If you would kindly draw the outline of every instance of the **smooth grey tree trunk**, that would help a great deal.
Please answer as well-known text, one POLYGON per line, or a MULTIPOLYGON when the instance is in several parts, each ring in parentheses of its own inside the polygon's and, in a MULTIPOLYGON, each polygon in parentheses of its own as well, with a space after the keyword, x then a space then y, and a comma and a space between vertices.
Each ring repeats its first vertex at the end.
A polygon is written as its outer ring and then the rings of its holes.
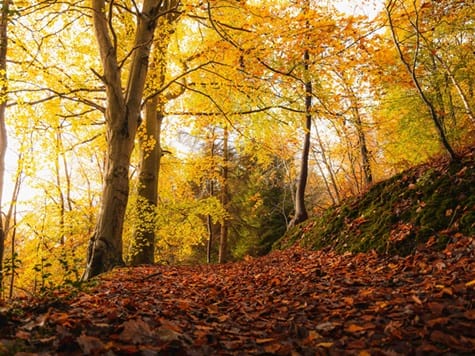
POLYGON ((113 12, 109 12, 105 0, 92 0, 93 19, 96 37, 100 52, 103 73, 102 78, 106 88, 107 103, 105 112, 107 145, 106 160, 106 170, 100 209, 94 232, 90 240, 88 249, 86 270, 83 276, 85 280, 124 264, 122 254, 123 250, 122 235, 124 219, 129 193, 129 168, 131 155, 138 126, 146 78, 148 70, 150 52, 158 17, 163 9, 162 2, 155 0, 144 0, 141 12, 138 16, 132 55, 125 92, 122 87, 121 69, 117 56, 116 37, 112 37, 111 27, 114 21, 107 16, 113 16, 113 12))
POLYGON ((307 77, 305 81, 305 131, 303 143, 302 155, 300 161, 300 169, 297 183, 295 199, 295 215, 289 223, 289 228, 294 226, 308 219, 308 215, 305 204, 305 196, 308 174, 309 159, 311 138, 312 115, 311 114, 312 98, 313 94, 312 83, 308 75, 309 67, 309 61, 310 57, 307 49, 304 54, 304 70, 307 77))
POLYGON ((161 157, 162 151, 160 143, 161 135, 161 127, 163 119, 163 112, 158 103, 156 95, 148 101, 145 107, 145 130, 147 140, 152 136, 155 141, 155 146, 150 150, 140 149, 140 169, 138 181, 138 199, 136 208, 138 215, 138 220, 134 229, 133 244, 130 259, 131 265, 154 264, 155 242, 155 220, 158 197, 158 183, 161 157))
POLYGON ((7 57, 8 35, 7 31, 9 15, 9 7, 10 1, 2 1, 0 19, 0 78, 1 82, 0 93, 0 290, 2 286, 3 267, 6 233, 3 221, 3 216, 1 207, 3 202, 2 200, 4 187, 5 165, 5 158, 7 147, 7 135, 5 119, 5 114, 7 103, 7 93, 8 89, 7 84, 7 72, 6 61, 7 57))

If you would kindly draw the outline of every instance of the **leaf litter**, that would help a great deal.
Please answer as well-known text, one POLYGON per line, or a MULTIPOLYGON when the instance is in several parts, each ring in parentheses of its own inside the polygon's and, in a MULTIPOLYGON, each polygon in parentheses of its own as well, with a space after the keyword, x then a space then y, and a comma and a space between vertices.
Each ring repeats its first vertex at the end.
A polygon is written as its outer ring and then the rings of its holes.
POLYGON ((14 354, 18 351, 49 355, 336 355, 381 355, 436 354, 469 355, 475 353, 475 239, 457 234, 443 251, 436 251, 426 244, 413 254, 403 257, 384 255, 375 252, 337 254, 333 250, 311 251, 297 247, 240 262, 220 265, 186 266, 149 266, 116 269, 98 278, 96 284, 83 291, 58 291, 47 297, 18 301, 15 308, 0 308, 0 354, 14 354))

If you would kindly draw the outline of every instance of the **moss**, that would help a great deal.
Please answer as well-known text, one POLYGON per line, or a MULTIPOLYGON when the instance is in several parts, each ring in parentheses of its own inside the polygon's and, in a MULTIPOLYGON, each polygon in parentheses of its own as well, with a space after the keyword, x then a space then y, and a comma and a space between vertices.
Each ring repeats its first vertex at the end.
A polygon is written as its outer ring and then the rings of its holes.
POLYGON ((470 236, 475 235, 475 147, 461 161, 450 163, 442 159, 412 168, 387 180, 374 185, 366 194, 348 199, 337 206, 331 207, 320 215, 292 229, 281 239, 284 243, 275 244, 274 247, 283 248, 297 242, 304 246, 316 249, 331 247, 340 252, 348 251, 359 252, 373 250, 395 254, 406 255, 433 236, 437 238, 433 246, 443 248, 452 235, 458 232, 470 236))

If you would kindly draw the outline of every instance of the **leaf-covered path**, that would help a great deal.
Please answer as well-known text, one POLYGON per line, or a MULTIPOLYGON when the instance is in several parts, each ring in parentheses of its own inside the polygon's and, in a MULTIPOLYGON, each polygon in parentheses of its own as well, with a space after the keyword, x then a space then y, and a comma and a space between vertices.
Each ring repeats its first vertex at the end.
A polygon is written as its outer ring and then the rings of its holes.
POLYGON ((408 257, 379 256, 375 253, 337 255, 330 251, 312 252, 296 248, 273 253, 265 257, 232 264, 194 267, 155 266, 118 269, 101 277, 100 282, 89 290, 67 297, 60 293, 56 297, 29 301, 30 305, 22 313, 11 311, 0 315, 0 353, 8 354, 20 349, 48 354, 167 355, 278 355, 352 354, 359 355, 457 354, 475 354, 475 239, 458 236, 444 251, 436 252, 428 247, 408 257))

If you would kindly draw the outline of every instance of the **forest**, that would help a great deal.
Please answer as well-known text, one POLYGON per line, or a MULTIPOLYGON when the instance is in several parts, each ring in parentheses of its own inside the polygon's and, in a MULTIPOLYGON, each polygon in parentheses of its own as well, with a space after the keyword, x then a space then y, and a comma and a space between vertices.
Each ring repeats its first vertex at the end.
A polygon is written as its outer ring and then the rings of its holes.
POLYGON ((475 240, 475 3, 459 0, 0 0, 0 355, 30 354, 73 355, 352 355, 467 354, 475 353, 475 240))
POLYGON ((347 199, 364 193, 375 184, 439 154, 457 160, 462 149, 474 144, 475 5, 469 1, 394 0, 353 2, 304 0, 208 0, 111 0, 1 1, 0 40, 0 189, 1 193, 0 276, 2 298, 42 292, 66 284, 74 285, 117 267, 149 264, 186 265, 229 262, 265 255, 286 230, 347 199))

